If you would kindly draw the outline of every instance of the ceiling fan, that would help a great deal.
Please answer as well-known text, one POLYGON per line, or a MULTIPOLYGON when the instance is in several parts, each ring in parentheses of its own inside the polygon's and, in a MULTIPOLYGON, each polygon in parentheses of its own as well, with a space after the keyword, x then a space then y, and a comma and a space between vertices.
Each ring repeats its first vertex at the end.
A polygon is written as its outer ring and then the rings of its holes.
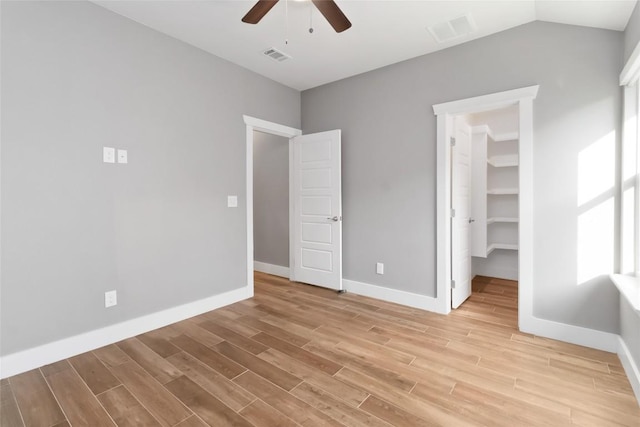
MULTIPOLYGON (((333 0, 310 0, 320 12, 324 16, 335 31, 339 33, 344 31, 351 27, 351 23, 333 0)), ((257 24, 275 5, 280 0, 259 0, 242 19, 242 22, 253 24, 257 24)))

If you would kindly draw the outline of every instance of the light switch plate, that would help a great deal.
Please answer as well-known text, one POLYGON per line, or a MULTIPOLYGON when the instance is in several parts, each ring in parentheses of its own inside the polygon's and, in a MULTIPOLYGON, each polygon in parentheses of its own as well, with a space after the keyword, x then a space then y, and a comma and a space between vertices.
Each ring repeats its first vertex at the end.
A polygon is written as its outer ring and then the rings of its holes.
POLYGON ((115 163, 115 148, 109 147, 103 147, 103 162, 106 163, 115 163))
POLYGON ((127 150, 119 149, 117 151, 117 162, 121 164, 125 164, 128 163, 128 159, 127 150))
POLYGON ((229 196, 228 197, 227 206, 230 207, 234 208, 238 206, 238 200, 237 196, 233 195, 229 196))

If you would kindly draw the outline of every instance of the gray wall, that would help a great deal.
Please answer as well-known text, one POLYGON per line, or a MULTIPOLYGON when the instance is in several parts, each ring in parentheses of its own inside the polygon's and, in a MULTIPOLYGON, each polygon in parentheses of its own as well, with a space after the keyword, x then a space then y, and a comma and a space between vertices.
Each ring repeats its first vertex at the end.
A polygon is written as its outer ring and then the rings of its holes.
MULTIPOLYGON (((579 153, 595 141, 620 127, 621 92, 617 82, 622 65, 623 41, 620 32, 540 22, 535 22, 468 43, 303 92, 302 97, 303 132, 308 133, 337 128, 343 129, 344 278, 435 297, 436 221, 436 121, 432 109, 433 104, 538 84, 540 89, 534 108, 534 207, 534 310, 536 316, 561 322, 618 333, 618 292, 604 275, 581 285, 577 279, 577 166, 579 153), (385 276, 375 275, 375 261, 385 262, 385 276)), ((594 251, 613 252, 614 240, 610 239, 594 251)))
POLYGON ((477 257, 472 257, 472 276, 478 275, 498 278, 510 280, 518 280, 519 269, 518 268, 518 251, 508 250, 494 250, 487 258, 477 257))
POLYGON ((295 127, 300 127, 300 93, 87 2, 2 2, 1 40, 2 58, 2 155, 1 159, 2 249, 1 354, 6 354, 246 286, 245 129, 242 113, 295 127), (129 149, 129 165, 102 164, 102 146, 129 149), (104 308, 104 291, 117 289, 120 304, 108 310, 104 308), (226 195, 239 195, 239 209, 226 208, 226 195))
POLYGON ((287 138, 255 131, 254 136, 254 260, 265 263, 288 267, 289 262, 289 146, 287 138))
POLYGON ((636 366, 640 366, 640 313, 634 310, 633 308, 624 296, 620 294, 620 334, 631 355, 635 362, 636 366))
POLYGON ((627 24, 624 35, 624 63, 628 60, 636 46, 640 40, 640 3, 636 3, 634 10, 627 24))

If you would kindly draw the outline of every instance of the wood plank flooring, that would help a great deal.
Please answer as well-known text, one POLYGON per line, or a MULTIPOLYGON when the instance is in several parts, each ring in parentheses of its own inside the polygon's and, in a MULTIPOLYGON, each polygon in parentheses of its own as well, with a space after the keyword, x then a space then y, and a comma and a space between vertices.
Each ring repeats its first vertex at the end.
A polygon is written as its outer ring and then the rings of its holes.
POLYGON ((483 277, 474 279, 472 297, 447 317, 355 295, 337 293, 256 272, 254 298, 87 353, 0 381, 0 427, 108 426, 165 426, 169 427, 236 426, 280 427, 297 426, 511 426, 640 426, 640 409, 616 355, 517 332, 517 283, 483 277))

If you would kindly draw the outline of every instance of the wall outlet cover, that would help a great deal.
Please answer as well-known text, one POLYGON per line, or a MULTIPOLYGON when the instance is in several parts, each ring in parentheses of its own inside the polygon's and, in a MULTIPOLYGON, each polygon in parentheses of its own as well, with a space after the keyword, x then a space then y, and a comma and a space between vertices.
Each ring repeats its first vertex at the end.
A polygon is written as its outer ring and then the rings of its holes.
POLYGON ((117 293, 116 289, 111 291, 105 292, 105 308, 108 308, 117 305, 117 293))
POLYGON ((106 163, 115 163, 115 148, 109 147, 103 147, 103 162, 106 163))
POLYGON ((384 274, 384 264, 382 263, 376 263, 376 273, 382 275, 384 274))
POLYGON ((237 196, 233 195, 229 196, 228 197, 227 206, 233 208, 238 207, 238 200, 237 196))

